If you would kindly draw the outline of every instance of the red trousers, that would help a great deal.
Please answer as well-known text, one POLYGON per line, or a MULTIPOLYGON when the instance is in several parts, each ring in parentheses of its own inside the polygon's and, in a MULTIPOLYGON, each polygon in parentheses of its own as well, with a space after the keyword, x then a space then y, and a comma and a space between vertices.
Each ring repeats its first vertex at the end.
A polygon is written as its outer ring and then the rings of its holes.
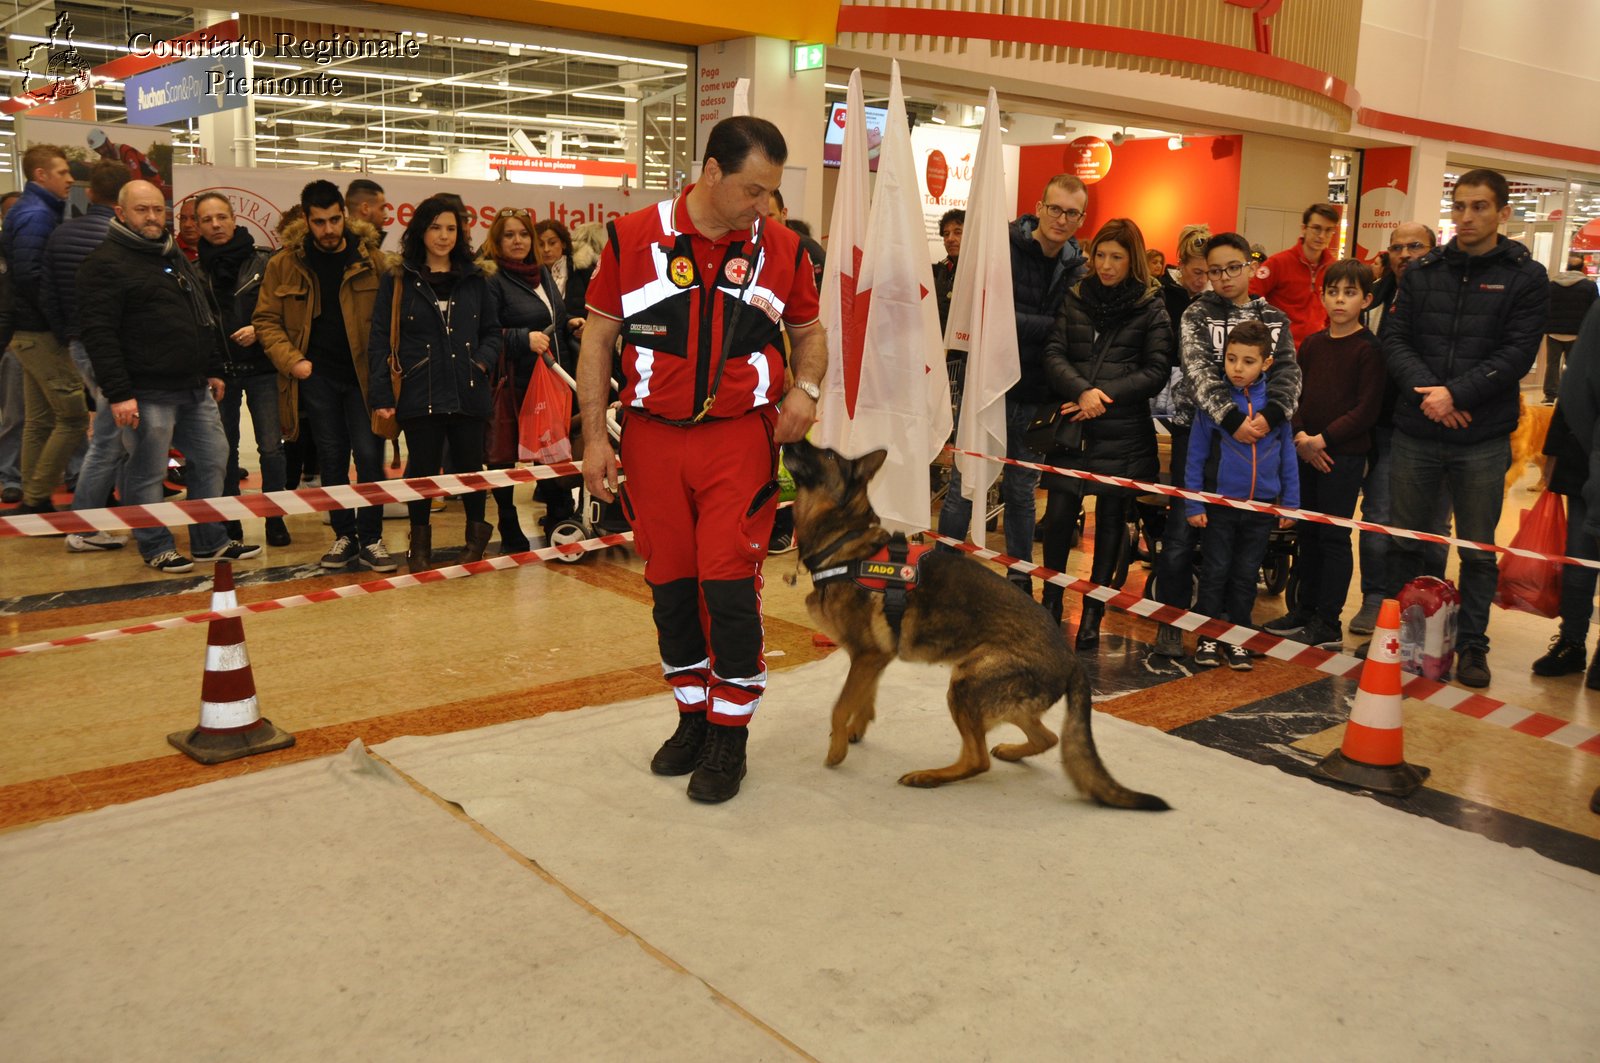
POLYGON ((772 437, 777 412, 765 407, 738 418, 685 426, 668 425, 637 414, 626 416, 619 452, 625 473, 623 500, 652 593, 663 670, 681 712, 707 712, 711 723, 746 725, 758 706, 766 682, 761 615, 761 567, 766 555, 777 505, 777 449, 772 437))

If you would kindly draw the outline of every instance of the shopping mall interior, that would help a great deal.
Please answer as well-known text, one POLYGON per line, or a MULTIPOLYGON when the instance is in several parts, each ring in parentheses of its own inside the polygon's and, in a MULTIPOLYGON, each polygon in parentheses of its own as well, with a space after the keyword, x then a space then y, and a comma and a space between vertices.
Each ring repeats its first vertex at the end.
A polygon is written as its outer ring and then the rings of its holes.
MULTIPOLYGON (((1095 744, 1115 778, 1172 805, 1158 814, 1094 807, 1046 754, 932 790, 895 782, 954 753, 946 665, 896 661, 882 677, 872 729, 829 767, 830 715, 849 663, 809 610, 805 549, 768 556, 760 585, 767 690, 750 729, 748 773, 735 800, 701 805, 649 764, 675 721, 644 564, 616 517, 579 492, 577 517, 552 536, 531 473, 513 491, 530 552, 511 551, 498 530, 484 563, 462 568, 465 487, 374 489, 390 552, 406 552, 405 499, 432 496, 433 572, 328 571, 331 495, 311 486, 281 508, 290 541, 232 565, 255 704, 294 745, 207 766, 168 744, 206 720, 208 677, 227 646, 212 567, 154 573, 133 548, 75 552, 55 527, 0 506, 0 863, 4 864, 0 1031, 9 1059, 1039 1060, 1406 1056, 1539 1061, 1592 1059, 1600 1028, 1592 1000, 1600 918, 1600 700, 1584 675, 1535 676, 1559 621, 1516 608, 1492 609, 1487 688, 1406 676, 1405 693, 1378 692, 1355 633, 1334 653, 1232 628, 1256 655, 1248 672, 1158 654, 1149 585, 1165 500, 1146 492, 1097 646, 1076 652, 1093 688, 1095 744), (1422 784, 1403 795, 1319 773, 1373 705, 1394 715, 1422 784)), ((1404 221, 1454 236, 1450 192, 1463 172, 1487 166, 1511 182, 1503 232, 1550 273, 1600 274, 1600 76, 1592 58, 1600 11, 1584 0, 1200 0, 1176 6, 1113 0, 887 0, 664 9, 634 0, 415 0, 407 5, 258 0, 229 11, 98 0, 12 1, 0 122, 0 190, 23 187, 22 150, 59 142, 78 176, 108 139, 150 160, 177 199, 217 188, 264 248, 307 181, 371 179, 388 191, 388 251, 420 202, 441 191, 462 196, 477 244, 500 212, 605 222, 672 196, 697 179, 707 131, 738 112, 773 119, 787 138, 786 209, 829 248, 848 82, 858 70, 873 142, 901 118, 886 109, 898 71, 931 261, 943 256, 939 218, 967 205, 982 126, 997 117, 1008 215, 1033 215, 1052 175, 1081 174, 1089 198, 1078 237, 1127 217, 1171 260, 1185 224, 1238 232, 1270 254, 1295 245, 1308 204, 1337 207, 1336 256, 1375 260, 1404 221)), ((1537 440, 1549 418, 1544 346, 1527 375, 1495 544, 1509 544, 1551 480, 1537 440)), ((1254 622, 1285 613, 1294 562, 1292 535, 1263 572, 1254 622)), ((1091 506, 1061 579, 1088 580, 1097 520, 1091 506)), ((238 447, 244 500, 264 490, 249 419, 238 447)), ((951 456, 931 463, 928 529, 935 527, 951 456)), ((1008 549, 998 504, 977 564, 1008 549)), ((1071 647, 1084 606, 1069 589, 1061 635, 1071 647)), ((265 542, 259 507, 241 522, 245 542, 265 542)), ((182 501, 183 456, 174 454, 170 497, 182 501)), ((1187 650, 1207 618, 1183 614, 1187 650)))

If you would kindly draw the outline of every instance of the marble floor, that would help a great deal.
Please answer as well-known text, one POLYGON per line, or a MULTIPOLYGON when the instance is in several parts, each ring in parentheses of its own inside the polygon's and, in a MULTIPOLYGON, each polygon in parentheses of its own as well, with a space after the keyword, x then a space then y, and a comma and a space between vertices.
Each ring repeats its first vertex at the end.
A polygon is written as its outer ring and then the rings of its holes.
MULTIPOLYGON (((659 693, 666 728, 670 703, 660 680, 648 595, 636 556, 619 547, 572 564, 540 563, 463 579, 248 616, 243 623, 263 714, 298 738, 291 749, 206 768, 172 751, 165 737, 197 722, 206 633, 204 624, 0 660, 0 829, 10 829, 338 751, 357 737, 370 746, 401 735, 434 735, 659 693)), ((1338 743, 1354 684, 1301 665, 1264 658, 1247 674, 1152 658, 1153 623, 1113 610, 1090 666, 1100 710, 1299 775, 1338 743)), ((1432 769, 1426 787, 1408 799, 1372 799, 1600 874, 1600 819, 1588 807, 1600 779, 1600 749, 1572 747, 1431 704, 1407 700, 1405 710, 1407 759, 1432 769)), ((135 550, 70 554, 60 538, 0 539, 0 645, 16 646, 202 611, 209 606, 210 573, 204 565, 185 576, 161 576, 142 566, 135 550)), ((1582 676, 1536 679, 1528 669, 1555 632, 1553 620, 1496 609, 1491 622, 1493 680, 1487 696, 1557 719, 1600 729, 1600 693, 1584 689, 1582 676)), ((264 601, 380 578, 370 573, 324 574, 315 563, 332 538, 318 514, 288 518, 294 543, 235 566, 241 602, 264 601)), ((782 671, 833 652, 816 639, 802 603, 808 588, 793 553, 768 559, 764 597, 771 683, 782 684, 782 671)), ((454 500, 435 516, 436 558, 447 563, 462 540, 461 506, 454 500)), ((1508 541, 1520 510, 1532 504, 1536 472, 1531 468, 1509 495, 1499 541, 1508 541)), ((1282 600, 1262 594, 1255 613, 1258 624, 1283 612, 1282 600)), ((525 529, 537 528, 530 487, 517 490, 525 529)), ((406 530, 404 520, 386 522, 389 547, 403 553, 406 530)), ((1085 576, 1089 558, 1075 549, 1068 571, 1085 576)), ((1148 572, 1135 562, 1127 585, 1138 588, 1148 572)), ((248 540, 264 541, 258 521, 245 524, 248 540)), ((1076 596, 1069 595, 1068 638, 1077 612, 1076 596)))

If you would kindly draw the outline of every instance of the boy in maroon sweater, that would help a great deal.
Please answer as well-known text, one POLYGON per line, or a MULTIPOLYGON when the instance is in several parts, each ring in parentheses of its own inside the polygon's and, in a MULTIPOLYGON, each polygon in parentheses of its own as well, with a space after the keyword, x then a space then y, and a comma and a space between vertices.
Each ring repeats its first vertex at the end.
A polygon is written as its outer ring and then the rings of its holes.
MULTIPOLYGON (((1348 518, 1354 513, 1383 396, 1386 370, 1374 336, 1361 324, 1360 314, 1370 304, 1373 281, 1369 267, 1352 258, 1329 265, 1323 280, 1322 299, 1330 321, 1327 328, 1308 337, 1297 354, 1303 376, 1301 403, 1293 418, 1303 509, 1348 518)), ((1342 649, 1343 635, 1340 618, 1354 570, 1350 528, 1304 521, 1299 524, 1298 604, 1289 614, 1265 625, 1266 630, 1326 649, 1342 649)))

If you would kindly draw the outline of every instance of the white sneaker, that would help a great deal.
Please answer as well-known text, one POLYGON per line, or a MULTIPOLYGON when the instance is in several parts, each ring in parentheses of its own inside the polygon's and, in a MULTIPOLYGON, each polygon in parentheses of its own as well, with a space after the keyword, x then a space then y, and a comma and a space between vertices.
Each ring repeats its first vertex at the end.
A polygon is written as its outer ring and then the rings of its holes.
POLYGON ((116 550, 124 547, 128 541, 126 536, 116 536, 104 531, 97 531, 91 535, 69 534, 66 539, 67 549, 71 552, 100 552, 116 550))

